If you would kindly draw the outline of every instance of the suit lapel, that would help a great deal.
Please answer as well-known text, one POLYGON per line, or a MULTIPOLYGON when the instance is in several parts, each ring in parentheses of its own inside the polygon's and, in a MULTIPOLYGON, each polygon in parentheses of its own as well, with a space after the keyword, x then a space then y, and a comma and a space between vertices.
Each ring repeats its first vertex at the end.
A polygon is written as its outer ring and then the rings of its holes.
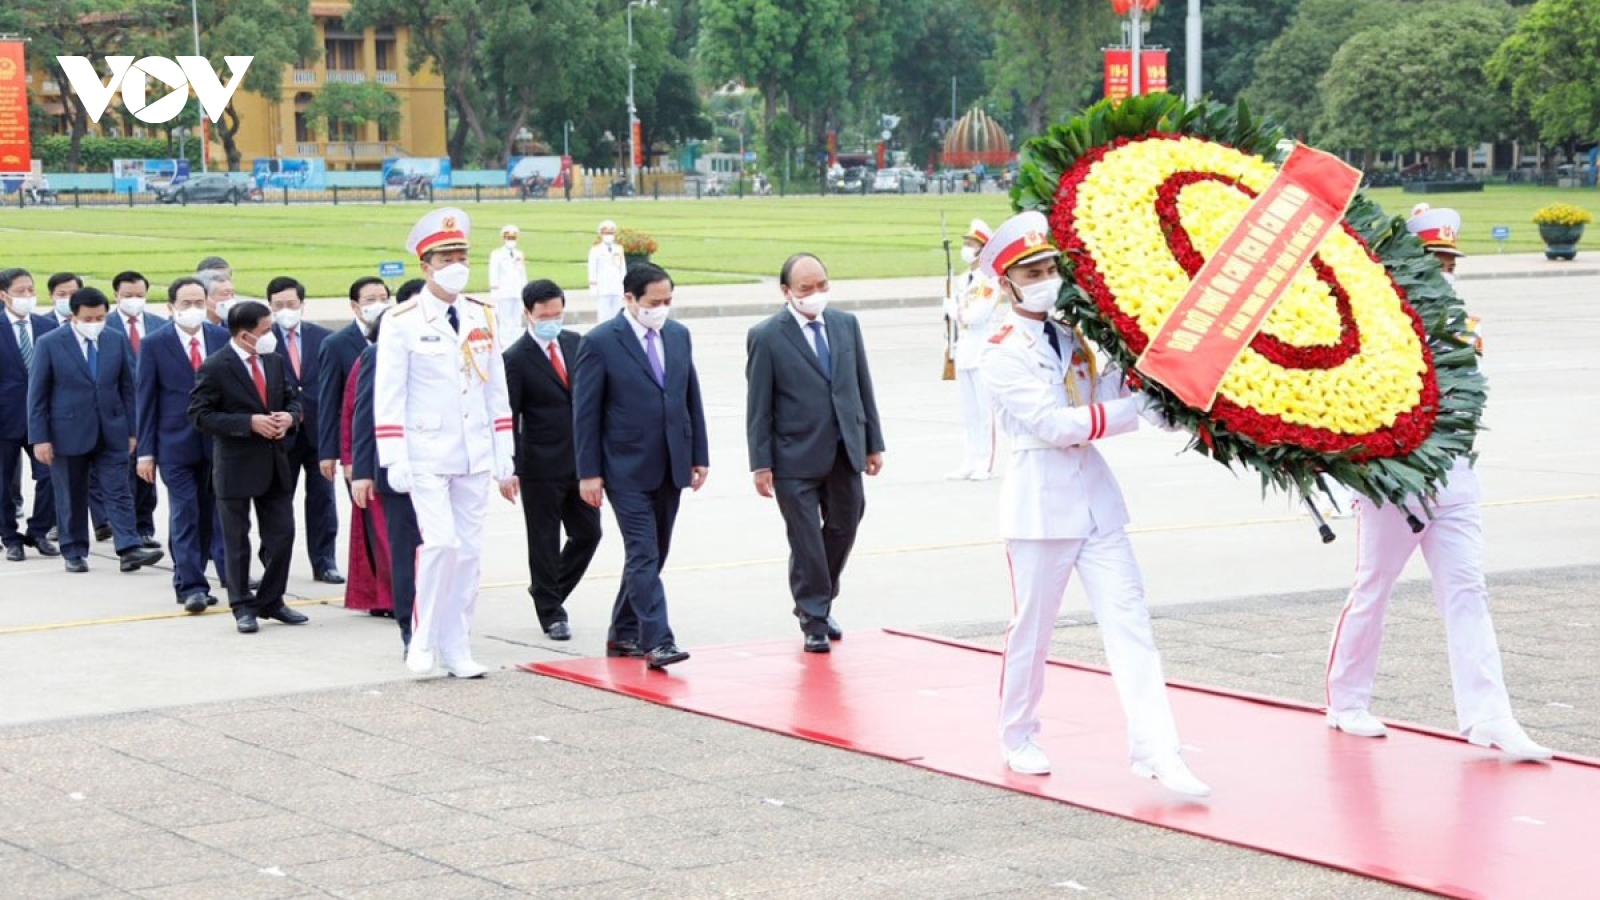
POLYGON ((818 375, 826 378, 816 353, 809 340, 792 314, 786 309, 778 314, 780 317, 779 330, 795 347, 802 357, 803 356, 818 375))
MULTIPOLYGON (((554 366, 545 350, 533 335, 526 335, 520 340, 524 345, 524 351, 530 358, 529 364, 548 378, 558 387, 565 388, 555 370, 554 366)), ((560 350, 563 357, 563 362, 569 366, 570 377, 570 364, 566 359, 566 350, 563 346, 560 350)))
MULTIPOLYGON (((264 412, 268 411, 261 401, 248 367, 243 359, 230 350, 225 360, 228 369, 232 371, 241 388, 245 391, 245 396, 249 398, 255 407, 264 412)), ((262 364, 263 376, 265 377, 266 365, 262 364)))
POLYGON ((651 381, 655 381, 654 372, 645 353, 640 339, 634 330, 631 318, 624 312, 614 320, 620 338, 627 352, 637 361, 651 381))

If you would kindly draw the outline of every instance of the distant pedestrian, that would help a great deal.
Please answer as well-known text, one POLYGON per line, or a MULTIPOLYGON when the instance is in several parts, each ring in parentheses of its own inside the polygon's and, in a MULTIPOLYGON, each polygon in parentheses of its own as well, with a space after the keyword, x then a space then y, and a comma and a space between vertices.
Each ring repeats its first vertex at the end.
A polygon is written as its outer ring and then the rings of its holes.
POLYGON ((617 225, 609 219, 599 223, 597 241, 590 250, 588 262, 588 280, 589 292, 596 305, 597 323, 604 323, 616 317, 623 307, 624 281, 626 262, 623 250, 617 243, 617 225))
POLYGON ((945 476, 953 480, 986 480, 992 477, 996 459, 995 415, 979 374, 979 363, 991 337, 1005 318, 1009 305, 999 293, 995 280, 983 274, 979 267, 979 255, 990 238, 990 228, 982 219, 973 219, 962 243, 961 254, 969 268, 955 277, 951 296, 945 299, 945 316, 955 325, 956 335, 953 353, 965 437, 963 461, 960 467, 945 476))
POLYGON ((502 245, 491 252, 489 260, 489 285, 497 320, 496 325, 507 337, 521 330, 523 319, 522 290, 528 281, 526 255, 518 248, 519 230, 515 224, 506 224, 501 230, 502 245))

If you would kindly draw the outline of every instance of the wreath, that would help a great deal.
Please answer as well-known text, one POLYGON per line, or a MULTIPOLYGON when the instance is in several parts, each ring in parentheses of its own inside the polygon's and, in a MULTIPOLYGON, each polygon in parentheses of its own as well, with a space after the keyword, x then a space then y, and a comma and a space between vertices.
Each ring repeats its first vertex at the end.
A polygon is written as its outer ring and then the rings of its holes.
POLYGON ((1437 262, 1397 219, 1360 194, 1266 318, 1261 329, 1226 373, 1210 410, 1191 408, 1157 382, 1141 382, 1133 366, 1188 290, 1192 280, 1275 177, 1285 134, 1245 108, 1155 94, 1100 103, 1024 144, 1013 206, 1045 213, 1062 256, 1063 289, 1057 306, 1154 398, 1165 418, 1195 435, 1189 446, 1228 466, 1243 466, 1260 473, 1264 491, 1273 487, 1311 496, 1326 475, 1379 502, 1433 495, 1458 456, 1470 454, 1483 410, 1486 387, 1466 332, 1465 310, 1441 275, 1437 262))

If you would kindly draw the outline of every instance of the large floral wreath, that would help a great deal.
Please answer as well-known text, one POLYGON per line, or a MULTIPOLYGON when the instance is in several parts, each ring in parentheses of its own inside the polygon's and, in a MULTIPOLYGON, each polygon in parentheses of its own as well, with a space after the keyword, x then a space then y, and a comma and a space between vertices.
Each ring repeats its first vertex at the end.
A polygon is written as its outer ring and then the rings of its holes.
MULTIPOLYGON (((1431 257, 1397 220, 1359 194, 1307 267, 1301 270, 1238 360, 1228 369, 1210 411, 1191 408, 1154 381, 1144 383, 1167 418, 1196 435, 1191 446, 1229 466, 1239 464, 1258 471, 1264 484, 1311 495, 1324 474, 1380 501, 1432 494, 1457 456, 1470 453, 1485 401, 1485 385, 1465 333, 1465 313, 1431 257)), ((1025 144, 1013 205, 1046 213, 1062 255, 1064 286, 1058 306, 1128 373, 1183 295, 1193 278, 1275 176, 1282 130, 1253 118, 1243 104, 1233 107, 1157 94, 1101 103, 1025 144)))

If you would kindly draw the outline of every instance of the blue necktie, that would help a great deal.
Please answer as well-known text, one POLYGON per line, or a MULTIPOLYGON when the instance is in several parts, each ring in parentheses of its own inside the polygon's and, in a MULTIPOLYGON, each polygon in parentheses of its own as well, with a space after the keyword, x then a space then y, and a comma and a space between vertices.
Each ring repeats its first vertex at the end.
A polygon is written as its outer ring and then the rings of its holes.
POLYGON ((832 374, 831 353, 821 321, 813 320, 807 325, 814 332, 817 357, 825 378, 831 382, 832 374))
POLYGON ((1057 333, 1049 322, 1044 322, 1044 332, 1048 342, 1058 358, 1062 358, 1062 351, 1057 333))
POLYGON ((452 304, 447 309, 447 319, 453 330, 458 334, 460 326, 458 314, 456 307, 452 304))
POLYGON ((93 339, 86 342, 87 350, 86 357, 87 365, 91 374, 91 378, 96 381, 98 380, 98 356, 97 343, 93 339))
POLYGON ((25 321, 18 321, 16 325, 19 350, 21 354, 25 371, 31 372, 31 368, 34 354, 29 323, 25 321))

